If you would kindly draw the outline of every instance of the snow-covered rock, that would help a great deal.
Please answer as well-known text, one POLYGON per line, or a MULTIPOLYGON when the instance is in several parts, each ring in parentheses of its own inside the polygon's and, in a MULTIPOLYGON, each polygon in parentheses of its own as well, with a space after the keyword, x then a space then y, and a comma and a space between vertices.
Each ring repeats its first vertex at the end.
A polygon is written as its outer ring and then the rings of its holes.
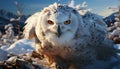
POLYGON ((118 27, 114 30, 113 31, 111 34, 112 35, 116 35, 114 36, 118 35, 119 37, 120 33, 120 28, 118 27))

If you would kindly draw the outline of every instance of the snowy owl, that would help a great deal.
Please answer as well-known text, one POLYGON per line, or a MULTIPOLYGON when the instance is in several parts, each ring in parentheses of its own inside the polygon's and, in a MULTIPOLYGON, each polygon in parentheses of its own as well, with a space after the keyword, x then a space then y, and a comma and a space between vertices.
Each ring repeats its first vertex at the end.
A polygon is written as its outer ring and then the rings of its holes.
POLYGON ((49 62, 50 65, 54 65, 53 64, 57 67, 61 69, 79 69, 92 62, 92 61, 105 59, 111 57, 113 54, 114 56, 114 50, 112 46, 112 43, 109 42, 106 37, 107 31, 106 33, 106 28, 105 24, 100 17, 95 14, 88 12, 84 15, 81 15, 77 9, 70 7, 67 5, 60 4, 56 3, 53 4, 45 8, 40 12, 38 12, 34 14, 26 20, 26 24, 27 23, 25 27, 24 32, 25 37, 30 39, 35 38, 36 48, 37 46, 36 51, 45 56, 45 57, 49 62))

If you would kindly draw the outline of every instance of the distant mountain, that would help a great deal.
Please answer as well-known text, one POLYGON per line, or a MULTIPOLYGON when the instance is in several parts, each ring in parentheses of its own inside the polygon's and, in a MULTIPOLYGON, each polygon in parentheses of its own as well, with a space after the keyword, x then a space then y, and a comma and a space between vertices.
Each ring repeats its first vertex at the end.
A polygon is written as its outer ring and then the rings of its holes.
MULTIPOLYGON (((17 30, 16 26, 17 28, 17 23, 13 22, 10 22, 10 19, 13 18, 18 18, 18 16, 11 12, 6 11, 2 9, 0 9, 0 30, 3 34, 5 32, 5 28, 4 30, 5 25, 6 25, 10 23, 14 26, 13 31, 14 29, 15 34, 17 34, 17 30)), ((21 32, 23 30, 23 26, 26 24, 24 24, 25 20, 30 16, 23 15, 21 21, 20 20, 21 28, 21 32)))
POLYGON ((108 26, 108 27, 114 24, 115 20, 116 15, 115 17, 115 15, 119 13, 118 12, 114 12, 116 13, 113 13, 110 15, 104 18, 104 20, 108 26))

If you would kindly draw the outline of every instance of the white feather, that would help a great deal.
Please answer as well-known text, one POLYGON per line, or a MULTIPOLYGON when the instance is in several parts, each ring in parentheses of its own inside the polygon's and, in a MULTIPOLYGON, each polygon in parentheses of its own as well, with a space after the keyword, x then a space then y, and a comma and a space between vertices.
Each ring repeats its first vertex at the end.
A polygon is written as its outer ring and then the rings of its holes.
POLYGON ((35 33, 35 28, 38 21, 39 15, 40 17, 40 12, 38 12, 34 14, 28 18, 25 22, 26 24, 24 28, 25 28, 24 32, 25 38, 27 38, 31 39, 31 36, 32 38, 35 33))

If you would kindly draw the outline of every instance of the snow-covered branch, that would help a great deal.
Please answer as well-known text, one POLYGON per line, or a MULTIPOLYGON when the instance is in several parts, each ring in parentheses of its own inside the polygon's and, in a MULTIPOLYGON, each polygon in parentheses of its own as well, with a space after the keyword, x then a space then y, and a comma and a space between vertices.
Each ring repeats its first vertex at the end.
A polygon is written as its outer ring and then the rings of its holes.
POLYGON ((15 0, 15 5, 17 8, 17 10, 18 18, 11 18, 10 20, 11 22, 15 22, 19 25, 17 26, 18 28, 18 39, 22 38, 20 36, 20 26, 21 28, 20 24, 21 26, 20 22, 22 18, 22 13, 23 9, 20 4, 16 1, 15 0))

